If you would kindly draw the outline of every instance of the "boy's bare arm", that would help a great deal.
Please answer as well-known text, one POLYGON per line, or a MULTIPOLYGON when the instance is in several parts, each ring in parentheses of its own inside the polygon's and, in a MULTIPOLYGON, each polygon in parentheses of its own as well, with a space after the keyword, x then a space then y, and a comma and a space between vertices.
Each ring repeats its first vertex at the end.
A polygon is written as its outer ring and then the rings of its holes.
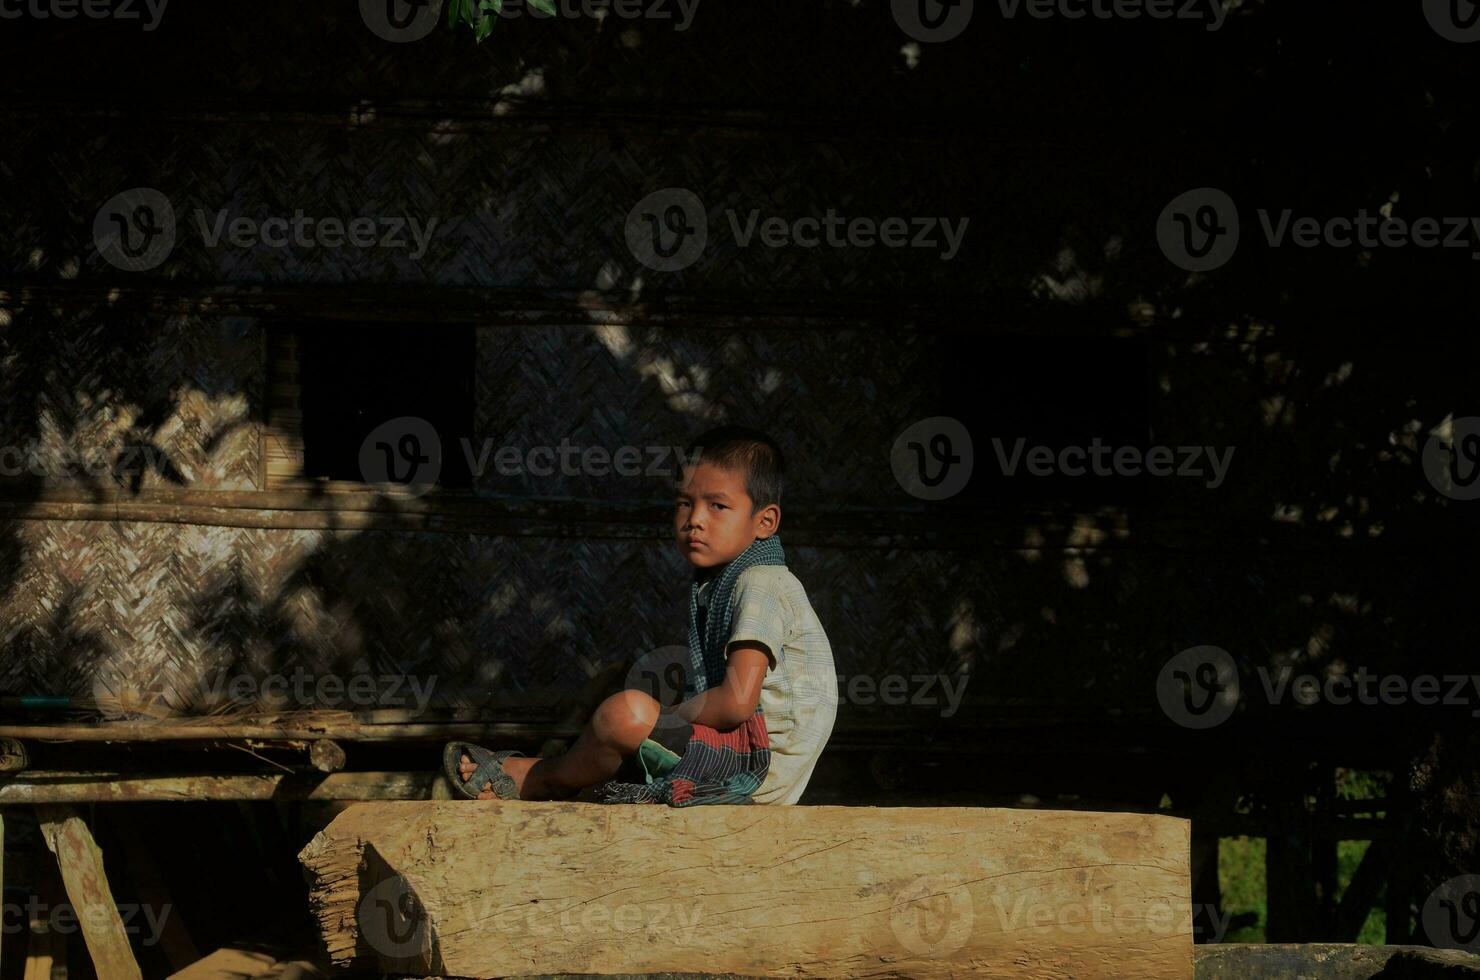
POLYGON ((676 706, 672 711, 691 723, 706 725, 717 730, 726 731, 739 726, 755 713, 759 701, 763 680, 770 661, 765 647, 758 644, 739 643, 732 646, 729 654, 725 680, 719 687, 710 689, 676 706))

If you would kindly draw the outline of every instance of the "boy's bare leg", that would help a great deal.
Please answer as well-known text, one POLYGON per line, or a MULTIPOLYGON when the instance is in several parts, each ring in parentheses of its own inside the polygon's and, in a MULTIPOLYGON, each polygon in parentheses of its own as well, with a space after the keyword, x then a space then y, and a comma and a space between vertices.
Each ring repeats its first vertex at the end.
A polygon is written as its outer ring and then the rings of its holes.
MULTIPOLYGON (((624 758, 633 754, 652 731, 658 719, 660 707, 652 697, 640 691, 624 690, 605 699, 598 707, 571 749, 564 754, 547 759, 516 757, 505 760, 501 767, 513 778, 519 799, 530 800, 564 799, 575 795, 584 788, 605 782, 616 774, 624 758)), ((464 780, 472 775, 477 765, 464 754, 459 763, 464 780)), ((494 798, 491 788, 486 783, 478 798, 494 798)))

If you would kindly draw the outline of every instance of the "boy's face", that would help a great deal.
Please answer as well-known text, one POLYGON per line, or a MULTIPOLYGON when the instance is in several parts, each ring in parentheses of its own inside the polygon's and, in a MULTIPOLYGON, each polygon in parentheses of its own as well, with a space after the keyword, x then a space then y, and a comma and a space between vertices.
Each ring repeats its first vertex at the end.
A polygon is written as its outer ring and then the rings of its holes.
POLYGON ((780 518, 779 506, 774 504, 752 512, 752 501, 746 489, 744 472, 701 462, 696 466, 685 470, 677 497, 674 519, 675 540, 681 554, 697 569, 710 569, 736 559, 754 540, 767 538, 776 533, 780 518))

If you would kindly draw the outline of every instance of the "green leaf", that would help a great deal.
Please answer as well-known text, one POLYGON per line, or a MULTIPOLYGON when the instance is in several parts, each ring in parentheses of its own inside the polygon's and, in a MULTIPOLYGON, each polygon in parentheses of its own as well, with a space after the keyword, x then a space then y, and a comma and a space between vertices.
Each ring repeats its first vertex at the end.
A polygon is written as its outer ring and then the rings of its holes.
POLYGON ((485 13, 481 15, 475 28, 475 40, 480 43, 490 35, 496 18, 490 14, 485 13))
POLYGON ((458 20, 458 15, 462 0, 447 0, 448 6, 448 21, 447 26, 450 28, 455 28, 458 20))
POLYGON ((526 0, 529 4, 541 12, 551 16, 555 16, 557 12, 553 0, 526 0))

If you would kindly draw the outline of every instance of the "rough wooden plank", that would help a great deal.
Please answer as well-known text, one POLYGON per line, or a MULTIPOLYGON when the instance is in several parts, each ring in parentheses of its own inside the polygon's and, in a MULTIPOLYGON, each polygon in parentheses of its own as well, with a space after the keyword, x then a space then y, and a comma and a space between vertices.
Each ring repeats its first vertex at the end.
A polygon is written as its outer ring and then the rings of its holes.
POLYGON ((976 808, 732 807, 672 808, 565 803, 433 801, 353 805, 345 810, 299 854, 312 878, 312 900, 332 961, 384 970, 480 977, 573 973, 646 973, 691 970, 759 976, 935 977, 939 976, 1188 978, 1192 976, 1189 822, 1160 815, 976 808))
POLYGON ((57 858, 68 899, 75 912, 97 975, 108 980, 142 980, 141 975, 104 871, 102 855, 84 821, 68 807, 45 805, 37 808, 42 835, 57 858))
POLYGON ((306 980, 324 977, 325 973, 307 960, 281 960, 274 954, 265 950, 228 947, 216 951, 178 972, 171 974, 168 980, 306 980))

